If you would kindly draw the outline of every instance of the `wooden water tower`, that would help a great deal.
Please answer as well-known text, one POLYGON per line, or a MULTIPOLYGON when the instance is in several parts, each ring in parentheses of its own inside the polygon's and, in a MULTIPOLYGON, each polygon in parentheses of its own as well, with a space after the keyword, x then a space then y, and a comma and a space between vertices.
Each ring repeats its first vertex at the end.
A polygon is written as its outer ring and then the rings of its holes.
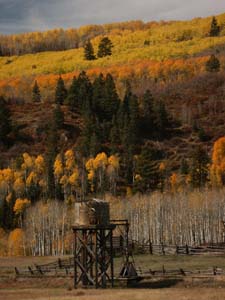
POLYGON ((72 227, 74 235, 74 286, 75 288, 80 284, 84 286, 92 286, 96 288, 105 288, 109 285, 113 288, 114 282, 114 273, 113 250, 113 231, 117 225, 110 223, 109 210, 109 204, 103 200, 94 199, 93 200, 79 204, 79 217, 75 226, 72 227))

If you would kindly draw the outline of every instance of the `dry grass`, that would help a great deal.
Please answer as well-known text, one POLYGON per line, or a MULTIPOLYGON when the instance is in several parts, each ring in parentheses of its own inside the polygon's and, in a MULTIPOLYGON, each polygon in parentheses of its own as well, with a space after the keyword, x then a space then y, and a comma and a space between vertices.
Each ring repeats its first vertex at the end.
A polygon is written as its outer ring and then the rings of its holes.
POLYGON ((31 289, 19 290, 0 290, 0 299, 10 300, 19 299, 27 300, 31 299, 46 300, 54 299, 65 300, 79 299, 84 300, 123 300, 143 300, 141 299, 149 300, 147 299, 156 300, 168 300, 172 299, 187 300, 192 300, 196 299, 201 300, 219 300, 225 299, 225 289, 199 288, 185 289, 187 288, 178 288, 174 289, 133 289, 103 290, 74 290, 70 291, 63 289, 47 289, 43 291, 31 289))
MULTIPOLYGON (((11 300, 17 299, 26 300, 30 299, 47 300, 53 299, 66 300, 74 299, 89 300, 112 300, 120 299, 129 300, 149 299, 154 300, 168 300, 172 299, 187 300, 199 299, 200 300, 209 300, 225 299, 225 285, 224 278, 217 277, 201 279, 197 278, 188 278, 184 280, 174 279, 166 279, 146 281, 140 283, 134 288, 125 288, 117 287, 113 290, 109 289, 106 290, 84 289, 73 290, 73 278, 47 278, 41 279, 15 278, 14 273, 14 268, 16 265, 19 269, 34 264, 44 264, 55 260, 55 257, 18 257, 12 258, 3 256, 0 260, 0 300, 11 300)), ((188 270, 205 269, 215 266, 225 268, 225 261, 223 256, 201 256, 197 257, 181 256, 161 256, 139 255, 135 257, 136 265, 144 269, 160 269, 163 265, 167 269, 176 269, 181 267, 188 270)), ((115 263, 117 273, 121 265, 121 259, 117 258, 115 263)))

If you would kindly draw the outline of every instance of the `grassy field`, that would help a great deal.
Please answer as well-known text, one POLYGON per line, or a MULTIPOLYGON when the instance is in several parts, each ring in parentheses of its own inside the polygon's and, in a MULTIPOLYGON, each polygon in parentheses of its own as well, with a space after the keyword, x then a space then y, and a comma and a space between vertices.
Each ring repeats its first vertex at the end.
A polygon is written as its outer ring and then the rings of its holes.
MULTIPOLYGON (((55 257, 2 257, 0 260, 0 300, 23 299, 34 299, 47 300, 51 299, 68 300, 72 299, 95 300, 101 300, 105 299, 110 300, 124 299, 128 300, 145 299, 159 300, 170 299, 183 299, 187 300, 198 299, 214 299, 225 299, 225 283, 224 278, 219 277, 213 278, 198 279, 188 278, 184 280, 178 279, 165 279, 144 281, 133 287, 118 286, 114 289, 101 290, 81 289, 73 290, 73 278, 49 278, 41 279, 15 278, 14 271, 15 265, 19 270, 33 264, 44 264, 55 260, 55 257)), ((135 264, 145 270, 149 269, 158 270, 164 266, 165 269, 175 269, 182 268, 186 270, 208 269, 214 266, 225 268, 225 256, 197 256, 193 257, 189 256, 161 256, 139 255, 135 257, 135 264)), ((121 260, 117 258, 115 263, 116 267, 116 274, 120 270, 121 260)))
MULTIPOLYGON (((134 258, 135 265, 143 270, 148 270, 150 269, 155 270, 159 270, 163 268, 168 269, 177 269, 182 268, 185 270, 195 270, 200 269, 202 270, 212 268, 216 266, 225 269, 225 256, 210 256, 206 255, 196 256, 163 256, 151 255, 145 254, 147 255, 135 255, 134 258)), ((14 267, 17 267, 18 269, 22 269, 35 264, 43 264, 55 261, 59 257, 33 257, 30 256, 26 257, 0 257, 0 276, 10 276, 14 275, 14 267)), ((122 258, 115 258, 115 272, 118 273, 120 268, 122 264, 122 258)))
POLYGON ((143 289, 121 290, 104 290, 106 291, 98 290, 78 290, 68 291, 61 289, 54 290, 50 289, 40 291, 31 289, 21 290, 0 291, 0 299, 11 300, 17 299, 26 300, 30 299, 47 300, 53 299, 64 300, 80 299, 81 300, 134 300, 168 300, 172 299, 187 300, 220 300, 225 299, 225 289, 199 288, 188 289, 180 288, 175 289, 162 289, 164 290, 157 289, 153 290, 143 289))

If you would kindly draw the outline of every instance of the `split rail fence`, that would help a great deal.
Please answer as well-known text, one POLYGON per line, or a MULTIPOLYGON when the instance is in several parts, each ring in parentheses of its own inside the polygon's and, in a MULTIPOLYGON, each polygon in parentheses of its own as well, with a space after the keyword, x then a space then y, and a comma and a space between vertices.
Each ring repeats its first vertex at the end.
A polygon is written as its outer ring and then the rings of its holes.
POLYGON ((143 243, 141 244, 133 241, 131 245, 132 245, 133 250, 138 253, 144 253, 142 254, 148 253, 152 255, 205 255, 203 254, 212 255, 221 255, 225 254, 225 244, 206 245, 196 246, 182 245, 184 246, 172 245, 167 245, 163 244, 155 245, 151 243, 143 243))

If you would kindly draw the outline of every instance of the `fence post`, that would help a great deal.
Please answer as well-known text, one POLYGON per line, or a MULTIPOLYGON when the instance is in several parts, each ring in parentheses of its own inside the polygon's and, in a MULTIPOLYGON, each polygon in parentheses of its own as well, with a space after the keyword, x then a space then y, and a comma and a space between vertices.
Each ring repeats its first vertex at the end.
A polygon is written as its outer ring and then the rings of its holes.
POLYGON ((179 247, 180 246, 176 245, 176 253, 178 256, 179 252, 179 247))
POLYGON ((186 243, 186 254, 189 255, 189 247, 186 243))
POLYGON ((161 244, 162 254, 165 255, 165 251, 164 246, 165 245, 161 244))
POLYGON ((149 247, 149 252, 152 256, 153 255, 153 251, 152 242, 150 240, 149 247))

